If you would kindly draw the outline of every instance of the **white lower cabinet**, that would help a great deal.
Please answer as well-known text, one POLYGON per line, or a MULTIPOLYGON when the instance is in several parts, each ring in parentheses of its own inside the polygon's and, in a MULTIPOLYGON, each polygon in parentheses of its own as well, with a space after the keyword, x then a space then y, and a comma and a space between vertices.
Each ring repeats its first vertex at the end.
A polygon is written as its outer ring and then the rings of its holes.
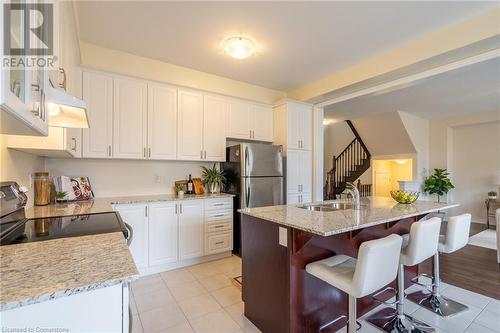
POLYGON ((187 200, 179 202, 179 259, 181 260, 199 257, 203 255, 203 227, 204 209, 203 200, 187 200))
POLYGON ((128 305, 129 301, 127 285, 118 284, 112 286, 84 292, 69 296, 65 296, 42 302, 2 311, 0 317, 0 326, 3 332, 33 332, 54 331, 58 328, 71 332, 104 332, 125 333, 129 332, 128 305))
POLYGON ((148 239, 149 235, 148 210, 148 204, 121 204, 114 206, 114 210, 118 211, 123 221, 131 226, 133 230, 133 236, 130 248, 135 264, 139 270, 148 266, 148 239))
POLYGON ((178 261, 178 241, 177 202, 158 202, 158 203, 149 203, 149 266, 172 263, 178 261))
POLYGON ((141 274, 149 274, 176 268, 210 259, 209 255, 229 253, 232 249, 232 197, 216 199, 200 199, 173 201, 161 201, 148 203, 128 204, 117 204, 113 206, 114 210, 119 212, 123 221, 131 226, 133 230, 133 238, 129 249, 141 274))

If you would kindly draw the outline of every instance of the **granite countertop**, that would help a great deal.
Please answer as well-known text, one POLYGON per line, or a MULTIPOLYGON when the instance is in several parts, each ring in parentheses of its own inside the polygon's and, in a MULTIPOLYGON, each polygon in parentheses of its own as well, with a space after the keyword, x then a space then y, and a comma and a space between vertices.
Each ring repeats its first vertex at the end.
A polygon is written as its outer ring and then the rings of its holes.
POLYGON ((22 244, 8 245, 0 247, 0 311, 11 309, 52 299, 119 284, 133 280, 139 276, 137 269, 121 232, 66 238, 22 244))
POLYGON ((168 201, 193 200, 198 199, 207 199, 228 197, 232 197, 235 195, 224 193, 218 193, 214 194, 192 195, 185 195, 182 199, 173 194, 150 195, 111 197, 97 198, 87 201, 81 201, 71 202, 52 204, 44 206, 37 206, 26 208, 26 218, 39 218, 88 214, 113 212, 112 205, 117 204, 125 204, 142 203, 168 201))
MULTIPOLYGON (((392 198, 386 197, 367 197, 361 199, 361 209, 357 211, 350 209, 326 212, 315 211, 299 208, 300 205, 283 205, 244 209, 240 209, 239 212, 245 215, 251 216, 323 236, 328 236, 350 231, 364 228, 409 217, 416 216, 447 209, 458 206, 458 204, 450 203, 439 203, 428 201, 418 201, 409 205, 398 204, 392 198)), ((335 201, 326 201, 323 203, 333 202, 335 201)))

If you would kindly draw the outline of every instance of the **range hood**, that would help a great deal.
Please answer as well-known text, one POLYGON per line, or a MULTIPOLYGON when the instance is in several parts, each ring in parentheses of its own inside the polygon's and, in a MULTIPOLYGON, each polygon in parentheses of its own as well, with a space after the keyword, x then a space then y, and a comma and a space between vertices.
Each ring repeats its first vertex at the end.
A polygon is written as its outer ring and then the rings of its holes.
POLYGON ((89 124, 87 114, 87 105, 83 100, 71 95, 65 91, 53 87, 49 85, 47 93, 49 122, 49 126, 76 128, 88 128, 89 124))

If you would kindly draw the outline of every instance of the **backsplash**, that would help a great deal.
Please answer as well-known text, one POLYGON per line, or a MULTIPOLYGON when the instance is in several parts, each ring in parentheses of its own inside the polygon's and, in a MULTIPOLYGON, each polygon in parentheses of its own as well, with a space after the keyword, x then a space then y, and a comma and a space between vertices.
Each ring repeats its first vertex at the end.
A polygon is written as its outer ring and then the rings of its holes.
POLYGON ((46 158, 46 169, 52 177, 60 175, 75 176, 88 176, 90 180, 95 196, 100 197, 157 194, 169 194, 173 193, 173 185, 175 180, 186 179, 189 173, 194 177, 200 177, 201 173, 201 166, 211 166, 213 162, 162 161, 138 160, 74 159, 64 159, 46 158))

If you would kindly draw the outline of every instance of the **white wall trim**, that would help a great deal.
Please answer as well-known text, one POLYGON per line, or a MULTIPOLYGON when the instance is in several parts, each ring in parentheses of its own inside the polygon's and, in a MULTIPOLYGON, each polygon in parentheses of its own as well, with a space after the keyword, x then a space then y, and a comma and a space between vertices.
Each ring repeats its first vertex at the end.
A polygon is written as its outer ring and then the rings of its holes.
POLYGON ((313 201, 323 201, 323 187, 324 181, 323 177, 324 173, 324 161, 323 163, 324 155, 324 127, 323 123, 324 115, 324 111, 322 107, 313 107, 313 178, 312 189, 313 193, 312 197, 313 201))

